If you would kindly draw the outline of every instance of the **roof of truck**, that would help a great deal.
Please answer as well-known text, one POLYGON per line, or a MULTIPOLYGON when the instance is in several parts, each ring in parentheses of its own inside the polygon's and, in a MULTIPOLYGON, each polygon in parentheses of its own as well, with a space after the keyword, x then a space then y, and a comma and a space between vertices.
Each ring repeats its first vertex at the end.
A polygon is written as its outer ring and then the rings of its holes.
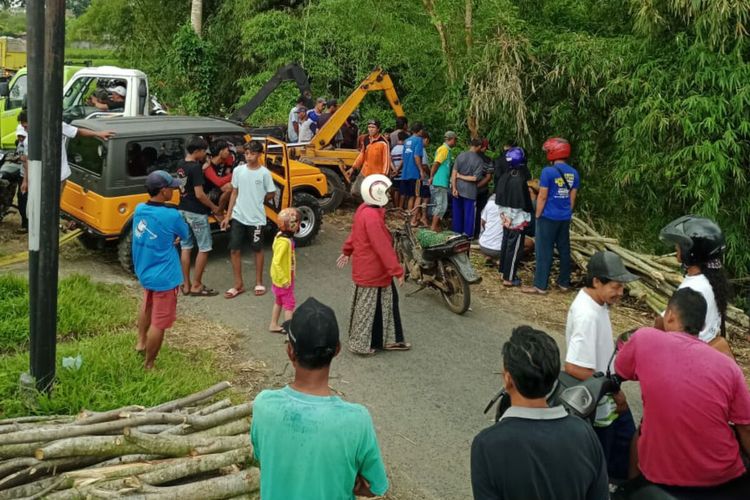
POLYGON ((119 117, 79 120, 74 121, 72 125, 96 131, 112 131, 118 136, 142 136, 146 134, 163 135, 171 133, 182 134, 218 134, 245 133, 245 129, 233 122, 224 119, 204 117, 182 116, 164 115, 162 116, 128 117, 119 117))

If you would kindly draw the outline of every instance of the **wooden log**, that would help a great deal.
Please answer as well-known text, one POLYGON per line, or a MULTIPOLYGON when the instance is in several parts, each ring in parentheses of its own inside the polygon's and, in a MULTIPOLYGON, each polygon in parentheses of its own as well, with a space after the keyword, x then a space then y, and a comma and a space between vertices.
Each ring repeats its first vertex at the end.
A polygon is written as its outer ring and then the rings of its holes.
POLYGON ((196 411, 195 414, 199 416, 204 416, 226 408, 232 406, 231 400, 227 398, 219 401, 196 411))
POLYGON ((189 435, 199 437, 224 436, 233 436, 239 434, 249 433, 251 420, 249 416, 241 419, 237 420, 201 431, 189 435))
POLYGON ((24 443, 34 441, 50 441, 87 435, 96 435, 110 433, 114 431, 119 431, 126 427, 136 427, 141 425, 160 424, 178 424, 184 422, 186 417, 167 413, 154 413, 150 414, 142 414, 137 416, 87 425, 71 425, 52 428, 22 431, 3 435, 3 442, 9 444, 24 443))
POLYGON ((94 468, 105 467, 113 465, 130 464, 140 462, 148 462, 160 459, 162 456, 151 454, 132 454, 128 455, 124 455, 103 461, 91 466, 90 468, 94 468))
POLYGON ((596 243, 600 243, 604 244, 608 243, 613 244, 619 244, 618 240, 613 238, 609 238, 601 236, 596 236, 580 234, 571 233, 570 238, 570 242, 596 243))
POLYGON ((88 425, 124 418, 130 413, 143 411, 145 408, 142 406, 136 405, 132 405, 104 412, 90 412, 84 411, 79 414, 79 418, 74 423, 74 425, 88 425))
POLYGON ((0 445, 0 458, 9 458, 34 456, 34 451, 44 443, 42 442, 30 442, 32 443, 11 444, 7 444, 0 445))
POLYGON ((185 397, 155 406, 147 410, 149 412, 169 412, 207 399, 231 387, 231 384, 227 381, 223 381, 203 391, 189 395, 185 397))
POLYGON ((135 495, 126 497, 132 500, 171 500, 177 498, 181 500, 214 500, 256 492, 259 488, 259 469, 253 468, 232 474, 172 487, 149 487, 145 486, 141 489, 145 495, 135 495))
POLYGON ((35 458, 31 457, 17 457, 19 458, 14 458, 0 462, 0 479, 15 471, 21 469, 34 465, 38 462, 35 458))
POLYGON ((47 461, 38 461, 21 470, 6 476, 0 480, 0 490, 25 484, 47 475, 87 466, 93 464, 102 459, 94 457, 74 457, 47 461))
POLYGON ((171 457, 192 455, 204 453, 213 453, 246 446, 249 441, 249 436, 195 438, 191 436, 165 436, 145 434, 132 429, 125 428, 126 435, 110 436, 81 436, 59 440, 37 448, 34 453, 35 457, 39 460, 76 456, 109 457, 118 455, 141 454, 162 455, 171 457))
POLYGON ((39 498, 40 493, 44 494, 58 488, 70 487, 65 484, 63 478, 57 476, 40 479, 36 481, 0 491, 0 500, 6 500, 26 498, 39 498))
POLYGON ((6 425, 10 425, 18 423, 37 423, 42 422, 65 423, 73 421, 74 417, 63 415, 52 415, 50 416, 34 416, 18 417, 7 419, 0 419, 0 426, 6 425))

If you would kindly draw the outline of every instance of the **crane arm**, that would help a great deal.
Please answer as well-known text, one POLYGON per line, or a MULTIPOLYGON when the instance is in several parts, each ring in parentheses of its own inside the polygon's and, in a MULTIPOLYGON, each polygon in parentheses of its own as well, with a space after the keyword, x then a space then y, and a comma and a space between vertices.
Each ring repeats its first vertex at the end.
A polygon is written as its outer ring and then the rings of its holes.
POLYGON ((231 120, 244 123, 267 98, 285 81, 295 81, 305 101, 305 106, 311 109, 314 105, 308 76, 302 67, 295 63, 290 63, 280 68, 273 77, 271 77, 251 99, 233 113, 229 118, 231 120))
POLYGON ((357 108, 368 93, 375 91, 383 91, 392 109, 397 117, 404 116, 404 112, 390 76, 383 70, 376 67, 351 94, 324 125, 317 132, 310 142, 314 149, 321 149, 330 143, 346 121, 357 108))

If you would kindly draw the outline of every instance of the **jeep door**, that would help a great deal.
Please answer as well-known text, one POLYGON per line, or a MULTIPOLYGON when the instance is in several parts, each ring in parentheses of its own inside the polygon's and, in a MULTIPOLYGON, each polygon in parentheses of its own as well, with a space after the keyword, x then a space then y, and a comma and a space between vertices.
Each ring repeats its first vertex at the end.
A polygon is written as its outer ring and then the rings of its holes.
POLYGON ((113 140, 106 143, 98 138, 90 137, 82 137, 80 135, 67 141, 67 150, 68 162, 71 168, 71 173, 61 197, 61 209, 66 213, 97 232, 102 232, 98 220, 101 216, 102 206, 100 194, 106 190, 105 173, 105 168, 110 149, 117 147, 117 141, 113 140))

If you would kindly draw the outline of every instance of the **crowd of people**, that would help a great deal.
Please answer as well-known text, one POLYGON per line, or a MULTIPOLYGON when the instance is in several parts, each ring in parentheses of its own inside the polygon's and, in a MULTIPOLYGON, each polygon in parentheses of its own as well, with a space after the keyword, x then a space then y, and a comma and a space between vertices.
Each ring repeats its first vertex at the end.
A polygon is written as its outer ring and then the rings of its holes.
MULTIPOLYGON (((625 284, 637 279, 613 252, 598 252, 588 262, 584 285, 569 307, 563 357, 551 335, 528 326, 517 326, 502 349, 503 384, 512 404, 497 423, 477 434, 470 449, 472 487, 475 499, 606 499, 617 484, 616 494, 628 499, 657 488, 679 498, 747 498, 750 482, 743 454, 750 455, 750 391, 724 337, 730 286, 721 266, 726 246, 720 227, 707 218, 685 215, 662 229, 660 238, 674 248, 687 276, 653 325, 638 329, 624 344, 616 348, 608 309, 622 298, 625 284), (643 397, 643 418, 636 423, 622 391, 601 398, 591 423, 567 413, 562 406, 550 407, 547 399, 562 371, 580 381, 612 370, 623 380, 639 381, 643 397)), ((569 164, 570 143, 557 137, 543 144, 549 164, 542 169, 538 185, 532 181, 524 150, 510 142, 495 161, 486 158, 487 141, 472 139, 468 150, 456 154, 457 134, 448 130, 431 163, 425 149, 429 137, 422 124, 400 119, 394 131, 383 135, 376 120, 369 121, 352 171, 361 201, 337 262, 339 269, 351 263, 353 288, 347 347, 355 355, 372 356, 379 350, 408 350, 401 321, 397 288, 405 280, 384 217, 389 203, 415 211, 412 223, 440 231, 450 209, 452 230, 478 240, 480 250, 501 275, 503 286, 521 286, 517 266, 533 234, 536 259, 534 282, 521 290, 533 294, 547 293, 555 248, 561 261, 557 287, 571 289, 569 227, 580 182, 578 171, 569 164)), ((281 211, 270 270, 274 302, 269 330, 287 337, 286 353, 295 370, 294 381, 280 390, 265 390, 256 397, 250 435, 261 470, 261 496, 264 500, 348 498, 386 494, 389 485, 371 417, 365 406, 346 402, 330 392, 329 367, 342 348, 338 323, 333 309, 312 297, 296 308, 294 292, 296 269, 294 235, 299 226, 299 213, 292 208, 281 211)), ((175 177, 160 169, 149 174, 145 184, 151 200, 137 207, 134 219, 133 261, 144 291, 136 349, 144 354, 144 368, 153 368, 165 331, 175 322, 177 295, 212 296, 218 293, 201 283, 212 241, 207 217, 212 213, 230 233, 229 245, 235 283, 224 295, 232 299, 245 291, 239 252, 248 243, 255 255, 255 295, 263 295, 263 250, 264 202, 275 194, 269 171, 259 161, 264 146, 255 140, 238 148, 245 160, 219 176, 228 160, 224 141, 209 145, 199 136, 187 142, 187 154, 175 177), (178 211, 165 206, 176 188, 182 192, 178 211), (198 250, 191 279, 191 257, 195 246, 198 250), (175 240, 181 245, 181 257, 174 252, 175 240)), ((290 128, 299 140, 319 124, 330 101, 319 99, 312 115, 298 106, 290 114, 290 128)))

